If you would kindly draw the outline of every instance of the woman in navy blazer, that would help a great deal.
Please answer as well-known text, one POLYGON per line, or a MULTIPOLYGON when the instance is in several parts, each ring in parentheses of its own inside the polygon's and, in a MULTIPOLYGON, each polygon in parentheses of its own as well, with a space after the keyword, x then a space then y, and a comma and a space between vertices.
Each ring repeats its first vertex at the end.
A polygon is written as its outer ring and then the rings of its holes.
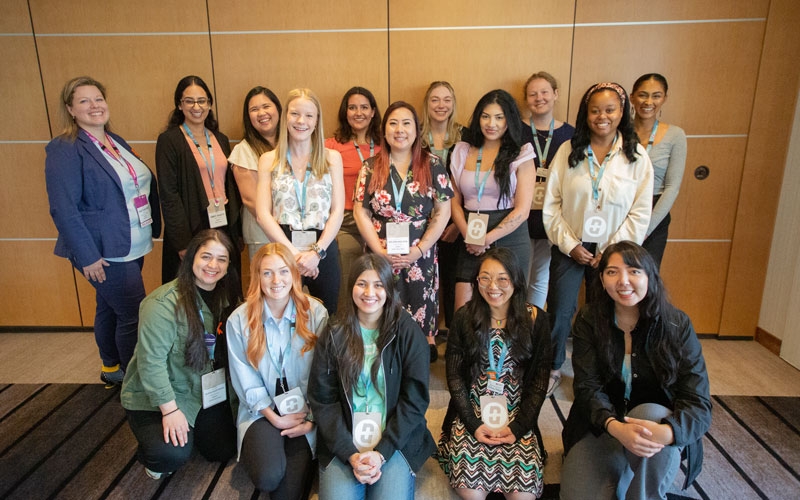
POLYGON ((145 254, 153 250, 152 238, 160 235, 161 222, 156 180, 151 171, 124 140, 109 130, 109 112, 104 85, 89 77, 78 77, 69 81, 62 90, 61 109, 64 121, 63 133, 47 144, 45 172, 51 215, 59 234, 54 253, 69 260, 86 278, 96 290, 95 336, 103 364, 100 378, 109 386, 120 384, 136 343, 138 323, 138 307, 145 294, 141 271, 145 254))

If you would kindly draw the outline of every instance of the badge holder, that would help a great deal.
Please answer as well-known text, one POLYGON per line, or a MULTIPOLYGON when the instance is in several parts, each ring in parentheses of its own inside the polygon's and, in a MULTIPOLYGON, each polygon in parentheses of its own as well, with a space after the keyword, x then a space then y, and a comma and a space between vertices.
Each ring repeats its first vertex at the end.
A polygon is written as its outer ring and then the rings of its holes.
POLYGON ((316 235, 316 231, 292 230, 291 235, 292 245, 296 247, 300 251, 306 251, 311 250, 312 245, 317 241, 316 235))
POLYGON ((498 429, 506 426, 509 420, 508 415, 507 404, 505 396, 499 395, 500 396, 484 395, 480 396, 481 416, 482 422, 489 427, 494 429, 498 429))
POLYGON ((464 238, 465 243, 475 245, 484 246, 487 232, 488 232, 488 222, 489 218, 487 214, 474 213, 470 213, 468 217, 468 224, 465 239, 464 238))
POLYGON ((202 376, 201 380, 202 390, 202 397, 203 409, 209 408, 226 400, 226 391, 225 368, 220 368, 202 376))
POLYGON ((581 241, 588 243, 603 243, 608 241, 608 214, 604 211, 597 209, 589 209, 584 214, 583 231, 581 241))
POLYGON ((227 218, 224 205, 220 204, 218 200, 215 199, 207 208, 209 221, 209 228, 215 228, 225 226, 227 225, 227 218))
POLYGON ((286 392, 279 395, 277 395, 274 399, 276 409, 281 416, 285 415, 301 413, 308 413, 308 408, 304 397, 299 387, 296 387, 286 392))
POLYGON ((537 182, 534 187, 531 208, 533 210, 542 210, 543 208, 546 189, 546 185, 543 183, 537 182))
POLYGON ((410 223, 406 222, 400 223, 386 223, 386 243, 387 253, 393 255, 407 255, 410 251, 410 223))
POLYGON ((151 208, 147 196, 143 194, 137 196, 132 200, 137 213, 140 227, 145 227, 151 225, 153 222, 151 208))
POLYGON ((381 423, 382 417, 381 412, 356 412, 354 415, 352 437, 353 435, 353 443, 360 453, 373 450, 380 440, 382 435, 381 423))

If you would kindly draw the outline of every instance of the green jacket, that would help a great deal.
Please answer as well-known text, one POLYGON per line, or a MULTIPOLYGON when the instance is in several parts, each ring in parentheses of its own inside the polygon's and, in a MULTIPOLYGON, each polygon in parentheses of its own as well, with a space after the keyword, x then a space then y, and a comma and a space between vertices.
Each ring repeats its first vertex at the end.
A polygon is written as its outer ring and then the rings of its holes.
MULTIPOLYGON (((185 365, 185 348, 187 340, 188 328, 185 313, 176 311, 178 296, 176 279, 161 286, 145 298, 140 305, 138 335, 138 342, 126 373, 121 390, 121 402, 123 407, 129 410, 150 411, 159 411, 158 405, 174 400, 192 427, 196 417, 202 406, 202 394, 201 377, 212 370, 212 362, 208 362, 201 374, 185 365)), ((197 298, 201 308, 206 331, 214 333, 213 315, 198 293, 197 298)))

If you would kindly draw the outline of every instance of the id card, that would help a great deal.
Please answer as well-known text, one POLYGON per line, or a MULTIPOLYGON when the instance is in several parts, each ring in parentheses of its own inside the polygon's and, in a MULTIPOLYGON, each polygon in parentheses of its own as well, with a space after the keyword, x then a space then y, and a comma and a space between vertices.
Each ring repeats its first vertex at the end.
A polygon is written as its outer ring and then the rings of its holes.
POLYGON ((312 246, 317 240, 315 231, 292 230, 291 235, 292 245, 296 247, 300 251, 306 251, 310 250, 312 246))
POLYGON ((508 413, 506 400, 505 396, 487 396, 485 395, 480 397, 481 413, 481 418, 483 423, 492 428, 502 428, 508 424, 508 413))
POLYGON ((287 392, 276 396, 274 400, 276 408, 281 416, 286 415, 300 413, 307 413, 308 409, 303 394, 299 387, 295 387, 287 392))
POLYGON ((533 210, 542 210, 543 208, 544 201, 546 189, 546 184, 537 182, 534 188, 532 201, 531 208, 533 210))
POLYGON ((227 225, 227 218, 224 205, 211 202, 207 208, 209 220, 209 228, 215 228, 225 226, 227 225))
POLYGON ((353 434, 353 443, 360 453, 373 450, 380 440, 382 435, 381 423, 382 415, 380 412, 356 412, 354 415, 352 436, 353 434))
POLYGON ((386 223, 386 246, 388 254, 405 255, 409 253, 410 249, 410 222, 404 222, 400 223, 386 223))
POLYGON ((536 177, 538 178, 542 178, 547 179, 549 175, 549 168, 540 167, 536 169, 536 177))
POLYGON ((468 217, 468 224, 465 239, 464 238, 465 243, 477 245, 485 245, 485 241, 488 230, 488 214, 470 213, 468 217))
POLYGON ((584 213, 583 233, 581 240, 588 243, 603 243, 609 239, 608 229, 608 215, 605 211, 599 210, 591 209, 584 213))
POLYGON ((202 394, 203 410, 226 400, 226 392, 225 369, 220 368, 202 376, 201 382, 202 386, 202 394))
POLYGON ((487 381, 487 388, 490 393, 498 394, 503 394, 504 390, 504 384, 496 380, 491 379, 487 381))
POLYGON ((140 227, 145 227, 153 223, 151 208, 147 196, 143 194, 133 198, 133 203, 137 213, 140 227))

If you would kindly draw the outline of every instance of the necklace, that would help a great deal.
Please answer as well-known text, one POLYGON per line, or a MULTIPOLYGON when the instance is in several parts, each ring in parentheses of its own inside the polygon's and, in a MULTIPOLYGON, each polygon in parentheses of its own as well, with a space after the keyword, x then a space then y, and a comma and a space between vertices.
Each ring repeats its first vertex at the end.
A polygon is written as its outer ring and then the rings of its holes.
POLYGON ((503 324, 502 323, 507 319, 505 318, 496 318, 492 317, 491 319, 496 322, 496 326, 499 327, 503 324))

